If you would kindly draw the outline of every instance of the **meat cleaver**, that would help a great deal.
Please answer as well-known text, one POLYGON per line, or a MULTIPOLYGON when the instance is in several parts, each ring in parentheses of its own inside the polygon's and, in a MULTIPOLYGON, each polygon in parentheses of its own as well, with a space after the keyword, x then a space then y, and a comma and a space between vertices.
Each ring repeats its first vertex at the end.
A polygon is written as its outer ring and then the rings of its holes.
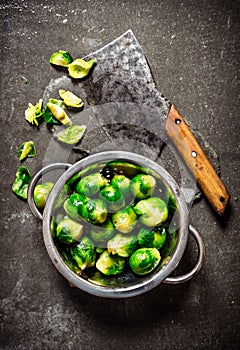
POLYGON ((196 179, 199 186, 207 198, 215 212, 222 216, 230 198, 228 191, 188 126, 186 122, 175 106, 168 101, 159 91, 157 88, 145 55, 139 43, 131 30, 129 30, 102 48, 84 57, 86 59, 96 58, 97 62, 96 68, 97 74, 93 73, 84 88, 87 94, 87 89, 96 91, 97 98, 95 98, 94 103, 103 104, 103 103, 120 101, 140 103, 156 109, 160 119, 164 120, 166 136, 167 135, 193 175, 196 179))

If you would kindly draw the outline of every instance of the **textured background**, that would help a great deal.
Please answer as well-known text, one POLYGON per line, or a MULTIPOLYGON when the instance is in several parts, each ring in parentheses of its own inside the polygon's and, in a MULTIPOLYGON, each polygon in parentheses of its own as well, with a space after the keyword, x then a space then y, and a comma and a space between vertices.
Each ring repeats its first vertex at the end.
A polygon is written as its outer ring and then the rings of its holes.
MULTIPOLYGON (((240 287, 239 270, 239 203, 240 197, 239 164, 239 59, 240 55, 239 32, 240 1, 207 0, 197 1, 184 0, 158 1, 143 0, 127 1, 106 0, 58 1, 0 1, 1 26, 1 136, 2 141, 0 201, 1 207, 0 254, 1 264, 0 302, 1 322, 1 349, 119 349, 239 349, 240 343, 239 291, 240 287), (58 49, 69 50, 74 57, 82 57, 106 44, 129 29, 133 30, 144 50, 150 64, 157 85, 163 94, 170 99, 198 132, 203 148, 211 147, 218 154, 222 178, 232 196, 229 208, 222 219, 215 215, 204 198, 193 206, 189 219, 201 232, 205 240, 206 254, 204 265, 199 274, 191 281, 179 286, 161 285, 144 295, 126 300, 108 300, 95 297, 70 287, 53 266, 44 247, 41 232, 41 224, 31 214, 27 204, 17 199, 10 190, 19 162, 16 149, 25 140, 34 139, 38 151, 37 158, 28 160, 24 163, 33 173, 41 167, 49 138, 49 132, 44 124, 37 130, 24 121, 24 112, 29 102, 36 103, 51 79, 60 77, 64 74, 49 65, 49 56, 58 49), (29 84, 24 84, 23 76, 27 78, 29 84)), ((183 262, 178 269, 185 271, 193 264, 197 255, 195 244, 190 239, 183 262)))

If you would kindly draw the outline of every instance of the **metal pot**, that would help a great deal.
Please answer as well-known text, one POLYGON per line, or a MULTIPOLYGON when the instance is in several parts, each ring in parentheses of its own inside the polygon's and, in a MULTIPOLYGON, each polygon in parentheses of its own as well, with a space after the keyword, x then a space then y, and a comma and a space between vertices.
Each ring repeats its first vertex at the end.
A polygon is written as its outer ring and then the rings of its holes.
POLYGON ((180 188, 170 174, 161 166, 153 161, 142 156, 134 153, 119 151, 108 151, 94 154, 79 161, 73 165, 58 163, 49 165, 40 170, 32 179, 28 191, 28 202, 31 210, 34 215, 43 221, 43 236, 45 245, 48 253, 53 263, 59 272, 68 280, 71 285, 75 286, 84 291, 97 296, 112 298, 124 298, 138 295, 150 290, 158 285, 162 282, 172 284, 178 284, 190 280, 200 269, 203 263, 204 251, 204 243, 198 231, 191 225, 189 225, 189 220, 188 209, 180 188), (141 277, 133 277, 130 279, 125 279, 123 283, 109 286, 102 286, 94 283, 76 274, 66 266, 53 240, 50 226, 53 208, 55 200, 60 191, 69 179, 74 175, 87 167, 106 162, 115 160, 122 160, 137 164, 147 169, 161 178, 168 186, 174 195, 178 205, 178 212, 179 224, 177 242, 175 248, 166 265, 158 268, 148 275, 141 277), (33 194, 35 186, 39 180, 45 173, 60 168, 67 169, 60 177, 55 184, 49 196, 42 216, 34 204, 33 194), (191 233, 197 242, 199 251, 197 263, 191 271, 181 276, 174 277, 170 277, 171 273, 175 270, 181 259, 185 250, 189 233, 191 233))

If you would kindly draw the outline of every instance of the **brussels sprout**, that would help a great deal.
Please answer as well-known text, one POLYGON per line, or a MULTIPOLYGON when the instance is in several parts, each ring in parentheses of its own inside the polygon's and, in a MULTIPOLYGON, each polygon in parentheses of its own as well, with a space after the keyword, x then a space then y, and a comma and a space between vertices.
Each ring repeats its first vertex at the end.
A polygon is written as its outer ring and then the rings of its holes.
POLYGON ((73 59, 69 52, 61 50, 59 50, 51 55, 50 59, 50 63, 54 65, 66 67, 73 61, 73 59))
POLYGON ((132 179, 130 186, 131 191, 135 197, 135 198, 140 199, 144 199, 149 197, 152 195, 155 188, 156 182, 155 178, 153 176, 144 174, 139 174, 135 176, 132 179))
POLYGON ((78 207, 79 212, 82 217, 87 221, 93 224, 99 224, 103 223, 106 219, 108 214, 106 204, 103 200, 97 199, 89 199, 82 205, 78 207))
POLYGON ((160 227, 152 230, 146 230, 145 228, 141 228, 137 236, 138 240, 140 246, 147 248, 154 248, 161 249, 166 240, 166 231, 164 227, 160 227))
POLYGON ((123 196, 121 192, 120 192, 118 188, 111 185, 106 185, 101 191, 101 195, 104 199, 106 201, 107 205, 109 211, 115 211, 119 210, 123 207, 125 206, 125 201, 123 196))
POLYGON ((72 123, 70 119, 64 110, 61 104, 63 102, 61 101, 51 99, 47 104, 44 113, 44 118, 47 123, 52 124, 57 124, 57 122, 53 120, 55 119, 59 122, 64 125, 71 125, 72 123), (56 101, 57 101, 59 102, 57 103, 56 101))
POLYGON ((87 196, 90 196, 100 191, 101 188, 108 184, 108 181, 98 172, 86 176, 81 179, 76 186, 76 191, 79 193, 81 193, 87 196))
POLYGON ((47 198, 48 198, 49 194, 52 189, 54 185, 52 182, 45 182, 45 183, 37 185, 34 190, 34 201, 38 209, 41 210, 45 207, 47 198))
POLYGON ((73 125, 75 126, 70 126, 58 133, 57 138, 60 141, 67 144, 73 145, 79 142, 85 133, 86 127, 85 125, 73 125))
POLYGON ((127 233, 131 232, 134 228, 137 222, 137 216, 131 206, 128 206, 123 209, 117 212, 112 215, 112 220, 114 225, 117 230, 123 233, 127 233))
POLYGON ((76 193, 74 193, 65 201, 63 206, 66 213, 70 218, 76 221, 81 221, 82 219, 79 213, 78 207, 81 205, 83 205, 87 200, 88 199, 84 196, 80 194, 76 193))
POLYGON ((87 62, 82 59, 77 59, 68 65, 68 68, 69 76, 75 79, 84 78, 88 75, 92 67, 96 61, 96 59, 92 59, 88 61, 87 62))
POLYGON ((136 250, 131 256, 129 260, 129 264, 133 272, 139 275, 144 275, 149 273, 155 269, 159 263, 161 259, 161 257, 159 251, 155 248, 141 248, 137 250, 136 250))
POLYGON ((116 275, 122 273, 124 269, 125 263, 125 259, 116 255, 117 256, 113 256, 108 253, 108 251, 104 251, 100 256, 96 263, 96 268, 105 275, 116 275))
POLYGON ((91 226, 90 234, 92 239, 96 242, 98 243, 105 242, 109 239, 110 239, 114 231, 114 226, 112 222, 109 219, 105 219, 107 220, 102 224, 98 226, 97 225, 91 226))
POLYGON ((83 232, 83 227, 80 223, 76 222, 71 219, 67 217, 66 217, 59 222, 57 226, 56 232, 56 236, 60 242, 67 244, 70 244, 79 240, 83 232))
POLYGON ((108 241, 108 245, 107 246, 109 254, 113 254, 114 255, 116 254, 122 257, 129 257, 137 248, 138 240, 137 242, 137 237, 134 235, 128 235, 118 234, 108 241))
POLYGON ((117 187, 124 195, 128 194, 130 186, 130 179, 125 176, 120 174, 115 174, 111 180, 110 184, 113 186, 117 187))
POLYGON ((83 107, 83 101, 78 97, 74 94, 72 92, 63 90, 59 90, 59 95, 63 100, 66 106, 71 107, 73 107, 78 108, 83 107))
POLYGON ((96 255, 95 249, 93 243, 88 237, 84 237, 81 241, 81 242, 76 245, 71 246, 70 248, 70 252, 73 259, 77 264, 80 269, 83 270, 86 268, 91 267, 95 265, 96 255))
POLYGON ((39 125, 38 119, 43 115, 42 110, 42 100, 41 98, 35 106, 30 103, 29 102, 28 107, 25 111, 25 119, 30 123, 37 126, 39 125))
POLYGON ((140 200, 134 207, 134 211, 139 215, 141 215, 140 220, 144 225, 153 227, 158 225, 167 220, 168 216, 168 208, 165 202, 161 199, 157 197, 152 197, 144 200, 140 200))
POLYGON ((31 158, 35 157, 36 155, 36 150, 35 143, 32 141, 28 141, 21 144, 18 149, 18 156, 20 160, 23 160, 28 157, 31 158))
POLYGON ((32 176, 30 172, 26 167, 22 166, 20 166, 17 171, 15 180, 14 181, 12 187, 12 191, 20 198, 24 200, 28 199, 27 198, 27 194, 28 186, 32 176))

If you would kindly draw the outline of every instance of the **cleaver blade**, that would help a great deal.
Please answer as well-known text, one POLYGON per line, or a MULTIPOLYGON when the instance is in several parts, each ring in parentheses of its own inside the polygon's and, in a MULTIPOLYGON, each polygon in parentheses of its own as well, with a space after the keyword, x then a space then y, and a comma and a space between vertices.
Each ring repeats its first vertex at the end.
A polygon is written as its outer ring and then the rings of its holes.
POLYGON ((90 79, 85 86, 85 91, 89 90, 96 89, 96 94, 94 104, 101 104, 111 102, 132 102, 142 104, 152 108, 156 108, 160 121, 165 123, 165 131, 168 138, 173 144, 180 155, 195 178, 199 186, 215 212, 222 216, 229 201, 230 196, 224 184, 193 134, 183 117, 177 109, 157 88, 149 64, 141 46, 132 31, 133 30, 129 30, 102 48, 84 57, 85 60, 96 58, 97 62, 96 68, 97 74, 92 74, 90 79))

